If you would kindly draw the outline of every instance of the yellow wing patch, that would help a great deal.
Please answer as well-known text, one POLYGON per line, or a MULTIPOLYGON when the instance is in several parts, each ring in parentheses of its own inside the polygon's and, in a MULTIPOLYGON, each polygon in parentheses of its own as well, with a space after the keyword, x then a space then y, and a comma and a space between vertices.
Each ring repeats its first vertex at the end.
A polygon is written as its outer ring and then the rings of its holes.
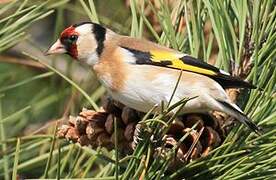
POLYGON ((150 51, 151 56, 151 60, 154 62, 162 62, 167 61, 171 62, 171 64, 166 66, 169 67, 179 69, 180 69, 197 73, 209 75, 217 75, 217 72, 215 72, 211 70, 200 67, 194 66, 196 65, 185 64, 180 58, 184 56, 183 54, 179 54, 171 52, 161 51, 150 51))
POLYGON ((216 75, 217 73, 211 70, 206 69, 190 65, 185 64, 182 60, 176 59, 174 60, 172 60, 172 65, 169 65, 169 67, 185 70, 194 72, 208 75, 216 75))
POLYGON ((150 55, 151 54, 153 59, 160 60, 172 60, 181 58, 183 55, 184 54, 179 54, 171 52, 163 51, 150 51, 150 55))

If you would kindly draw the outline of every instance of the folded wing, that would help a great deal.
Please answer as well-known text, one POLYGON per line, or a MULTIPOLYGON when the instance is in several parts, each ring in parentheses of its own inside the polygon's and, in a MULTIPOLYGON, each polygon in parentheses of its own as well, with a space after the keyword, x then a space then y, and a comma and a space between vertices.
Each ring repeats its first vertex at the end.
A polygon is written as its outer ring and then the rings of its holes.
POLYGON ((222 87, 227 88, 249 88, 253 89, 257 87, 237 77, 230 76, 229 74, 211 65, 200 60, 185 54, 171 52, 165 51, 150 51, 146 52, 133 49, 124 47, 122 47, 131 53, 136 60, 135 64, 153 65, 182 70, 200 74, 207 76, 213 79, 219 83, 222 87))

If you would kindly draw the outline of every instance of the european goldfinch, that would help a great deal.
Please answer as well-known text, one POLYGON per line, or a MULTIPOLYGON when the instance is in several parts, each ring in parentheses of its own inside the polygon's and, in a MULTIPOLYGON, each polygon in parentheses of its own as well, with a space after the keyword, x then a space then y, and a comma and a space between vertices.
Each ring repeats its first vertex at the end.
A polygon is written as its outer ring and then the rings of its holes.
POLYGON ((252 84, 231 76, 227 73, 215 67, 188 55, 166 47, 144 40, 120 35, 98 24, 90 22, 84 22, 69 27, 62 32, 59 39, 49 48, 46 54, 68 54, 73 58, 88 65, 93 69, 101 83, 105 86, 112 97, 116 100, 138 111, 147 112, 154 106, 162 104, 160 102, 168 103, 171 97, 179 78, 180 80, 171 102, 172 104, 181 100, 185 97, 197 97, 187 102, 181 111, 182 113, 203 112, 214 110, 223 112, 234 117, 254 131, 259 134, 260 130, 250 119, 246 117, 240 108, 229 100, 224 88, 255 88, 252 84))

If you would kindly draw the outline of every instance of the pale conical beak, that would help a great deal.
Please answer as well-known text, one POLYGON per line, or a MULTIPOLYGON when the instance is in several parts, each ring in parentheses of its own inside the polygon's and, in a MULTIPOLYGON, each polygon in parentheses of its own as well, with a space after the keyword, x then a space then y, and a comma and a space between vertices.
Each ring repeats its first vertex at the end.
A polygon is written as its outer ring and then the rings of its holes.
POLYGON ((44 54, 44 55, 59 54, 63 54, 67 52, 64 46, 60 41, 59 38, 44 54))

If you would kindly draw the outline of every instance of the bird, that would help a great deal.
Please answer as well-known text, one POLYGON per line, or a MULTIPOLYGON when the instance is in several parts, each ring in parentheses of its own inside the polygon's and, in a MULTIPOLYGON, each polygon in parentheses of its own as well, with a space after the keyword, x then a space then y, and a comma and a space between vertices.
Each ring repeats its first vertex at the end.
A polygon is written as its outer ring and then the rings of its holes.
POLYGON ((226 93, 225 89, 230 88, 243 88, 256 89, 254 85, 237 77, 233 77, 228 73, 218 68, 189 55, 147 40, 118 34, 108 28, 93 22, 83 22, 69 26, 63 30, 55 43, 46 51, 45 55, 58 54, 68 54, 74 59, 86 65, 95 72, 98 79, 107 90, 111 97, 116 100, 129 107, 142 112, 148 112, 155 106, 159 107, 163 104, 175 103, 189 97, 196 97, 190 99, 180 111, 181 114, 192 113, 201 113, 214 110, 225 113, 233 117, 245 125, 257 134, 261 135, 261 129, 249 118, 245 114, 239 107, 230 100, 226 93))

